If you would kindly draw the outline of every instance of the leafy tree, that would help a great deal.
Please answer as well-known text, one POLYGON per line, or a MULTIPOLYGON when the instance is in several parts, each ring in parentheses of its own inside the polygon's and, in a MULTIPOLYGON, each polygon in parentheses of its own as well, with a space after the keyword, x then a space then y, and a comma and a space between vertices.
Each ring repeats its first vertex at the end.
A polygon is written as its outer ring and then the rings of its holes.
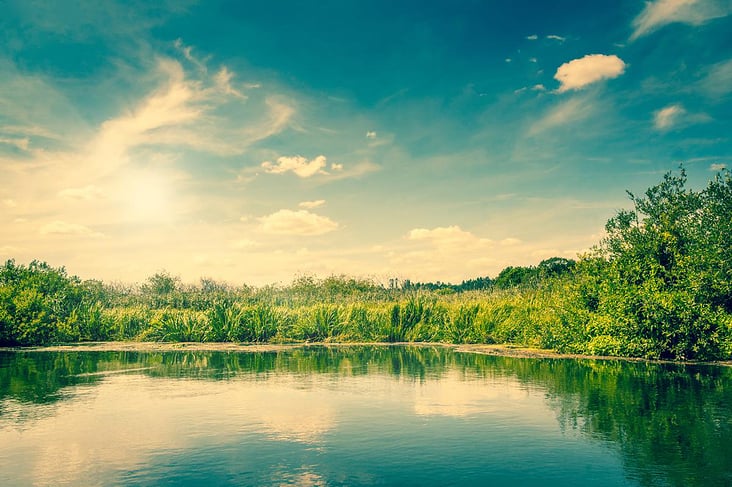
MULTIPOLYGON (((583 298, 591 310, 607 317, 600 333, 617 338, 622 345, 620 353, 658 358, 695 359, 719 358, 725 356, 729 347, 730 279, 732 275, 731 227, 732 215, 732 184, 729 173, 716 177, 702 192, 686 189, 686 174, 682 166, 678 174, 667 173, 660 183, 650 188, 641 197, 628 192, 634 208, 620 211, 606 225, 607 236, 597 249, 597 255, 605 265, 583 264, 581 268, 599 273, 583 298)), ((579 276, 578 282, 591 282, 586 276, 579 276)))
POLYGON ((558 257, 551 257, 553 258, 546 259, 540 262, 537 267, 540 278, 555 277, 561 276, 570 273, 573 269, 576 263, 576 260, 558 257))
POLYGON ((54 268, 43 262, 33 261, 27 266, 17 265, 14 260, 8 260, 0 269, 0 343, 8 345, 38 345, 60 340, 79 338, 78 330, 71 329, 69 321, 73 321, 74 314, 83 303, 84 293, 80 280, 76 276, 69 277, 64 268, 54 268))
POLYGON ((503 289, 520 286, 535 284, 538 280, 539 273, 536 267, 531 266, 527 267, 515 266, 510 266, 503 269, 499 274, 494 281, 495 286, 503 289))

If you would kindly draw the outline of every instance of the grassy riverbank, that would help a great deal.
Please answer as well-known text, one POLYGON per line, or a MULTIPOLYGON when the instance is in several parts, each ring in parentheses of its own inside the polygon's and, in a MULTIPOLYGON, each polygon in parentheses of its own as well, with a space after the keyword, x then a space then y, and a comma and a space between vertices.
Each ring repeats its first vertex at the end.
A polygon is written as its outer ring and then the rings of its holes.
POLYGON ((606 224, 607 236, 593 251, 575 261, 548 259, 535 266, 506 268, 496 279, 480 278, 453 286, 426 283, 387 288, 371 280, 337 276, 321 279, 302 277, 287 285, 262 287, 231 286, 203 278, 197 285, 185 285, 168 273, 158 273, 140 285, 122 286, 82 280, 39 261, 20 266, 11 260, 0 268, 0 345, 44 345, 62 342, 124 340, 144 341, 285 343, 290 342, 427 342, 461 344, 514 344, 569 353, 679 360, 722 360, 732 358, 732 179, 728 172, 713 179, 703 191, 688 190, 683 170, 677 175, 670 174, 640 197, 630 195, 635 209, 621 211, 606 224))

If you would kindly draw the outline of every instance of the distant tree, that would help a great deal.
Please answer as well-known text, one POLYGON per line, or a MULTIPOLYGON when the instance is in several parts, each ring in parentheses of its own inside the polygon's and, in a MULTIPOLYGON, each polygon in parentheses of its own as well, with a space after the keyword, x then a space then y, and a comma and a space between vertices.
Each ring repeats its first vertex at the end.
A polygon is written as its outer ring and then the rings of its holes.
POLYGON ((163 270, 149 277, 142 287, 143 292, 155 295, 161 296, 170 294, 179 289, 181 282, 179 277, 173 276, 165 270, 163 270))
POLYGON ((499 274, 494 281, 495 286, 502 289, 533 284, 537 282, 539 274, 538 270, 535 266, 524 267, 516 266, 518 267, 510 266, 503 269, 499 274))
POLYGON ((538 273, 541 278, 562 276, 572 271, 576 263, 576 260, 558 257, 553 257, 548 259, 547 259, 540 262, 537 267, 538 273))
POLYGON ((488 277, 478 277, 478 278, 466 280, 462 281, 460 285, 456 286, 458 291, 478 290, 489 289, 493 284, 493 280, 488 277))

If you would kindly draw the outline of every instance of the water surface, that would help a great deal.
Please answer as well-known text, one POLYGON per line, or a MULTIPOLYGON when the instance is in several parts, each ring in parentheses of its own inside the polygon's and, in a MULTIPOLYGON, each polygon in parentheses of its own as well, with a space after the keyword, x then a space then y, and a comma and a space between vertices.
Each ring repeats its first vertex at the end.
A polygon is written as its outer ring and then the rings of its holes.
POLYGON ((266 352, 0 352, 0 485, 334 485, 490 485, 697 486, 732 485, 732 379, 730 368, 591 360, 511 358, 458 353, 449 348, 356 346, 334 348, 312 347, 266 352))

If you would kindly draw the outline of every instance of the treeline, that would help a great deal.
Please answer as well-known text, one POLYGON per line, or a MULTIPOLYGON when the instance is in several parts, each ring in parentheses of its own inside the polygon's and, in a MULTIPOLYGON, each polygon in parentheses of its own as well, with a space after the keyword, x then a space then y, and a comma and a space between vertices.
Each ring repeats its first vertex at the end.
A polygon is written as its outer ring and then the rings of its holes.
POLYGON ((459 284, 446 283, 440 282, 414 283, 406 279, 401 286, 403 290, 422 290, 452 292, 459 292, 477 290, 502 289, 508 289, 521 286, 534 286, 549 278, 558 277, 570 273, 576 264, 576 260, 557 257, 553 257, 542 261, 536 266, 511 266, 504 268, 494 280, 489 277, 481 277, 463 281, 459 284))
POLYGON ((576 353, 670 359, 732 359, 732 180, 728 171, 718 175, 701 191, 687 189, 684 169, 669 174, 639 197, 629 193, 634 208, 620 211, 606 223, 607 237, 590 252, 576 261, 556 257, 528 267, 507 267, 496 278, 483 277, 458 284, 393 282, 387 287, 370 280, 335 275, 324 279, 302 276, 286 286, 236 287, 205 278, 195 285, 185 285, 176 277, 161 271, 140 285, 129 287, 79 279, 40 261, 21 266, 10 260, 0 267, 0 345, 40 345, 59 342, 121 340, 280 342, 299 341, 396 341, 474 343, 513 343, 576 353))

